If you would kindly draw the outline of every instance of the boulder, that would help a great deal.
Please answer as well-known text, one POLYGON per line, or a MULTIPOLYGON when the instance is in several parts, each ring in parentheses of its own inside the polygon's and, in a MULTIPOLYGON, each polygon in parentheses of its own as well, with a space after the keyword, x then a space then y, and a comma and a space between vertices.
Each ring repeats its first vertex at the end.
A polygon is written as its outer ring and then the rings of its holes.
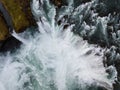
POLYGON ((12 19, 14 28, 16 32, 20 32, 27 27, 28 27, 35 24, 35 22, 32 15, 30 7, 30 0, 1 0, 1 1, 6 9, 10 15, 12 19))
POLYGON ((5 40, 9 35, 8 29, 4 20, 1 14, 0 15, 0 41, 5 40))
POLYGON ((31 11, 30 4, 30 0, 0 0, 0 41, 3 40, 5 40, 9 35, 9 29, 11 28, 8 28, 13 26, 14 30, 18 33, 21 32, 27 28, 28 27, 37 25, 36 24, 34 18, 31 11))

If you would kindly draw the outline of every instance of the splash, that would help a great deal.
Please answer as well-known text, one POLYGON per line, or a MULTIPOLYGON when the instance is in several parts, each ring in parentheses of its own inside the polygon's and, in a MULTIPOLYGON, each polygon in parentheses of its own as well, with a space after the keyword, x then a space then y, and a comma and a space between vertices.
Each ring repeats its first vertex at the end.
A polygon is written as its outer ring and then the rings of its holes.
POLYGON ((106 88, 108 90, 112 90, 112 84, 114 80, 108 78, 108 74, 106 73, 106 69, 103 64, 103 58, 102 51, 99 55, 95 54, 97 53, 102 49, 99 47, 94 46, 96 45, 90 45, 80 37, 76 35, 74 35, 72 31, 74 26, 75 25, 70 25, 66 28, 62 27, 64 26, 63 24, 59 25, 55 22, 55 18, 56 12, 54 6, 49 3, 49 1, 45 0, 41 2, 42 6, 38 4, 38 0, 33 0, 32 8, 35 16, 38 21, 37 22, 39 30, 39 33, 35 33, 33 38, 28 38, 29 42, 19 37, 15 34, 14 33, 15 37, 16 37, 23 42, 23 44, 20 49, 16 51, 17 52, 11 54, 1 55, 0 61, 2 61, 2 64, 0 64, 0 90, 97 90, 101 88, 102 89, 106 88), (43 7, 48 7, 51 9, 45 11, 43 7))

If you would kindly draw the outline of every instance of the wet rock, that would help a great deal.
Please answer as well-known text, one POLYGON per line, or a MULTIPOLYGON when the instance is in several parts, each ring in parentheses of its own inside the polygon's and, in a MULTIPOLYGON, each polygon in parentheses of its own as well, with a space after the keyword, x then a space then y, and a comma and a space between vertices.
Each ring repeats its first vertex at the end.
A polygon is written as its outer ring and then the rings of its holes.
POLYGON ((3 53, 8 51, 13 52, 20 47, 21 43, 21 42, 17 40, 17 39, 13 37, 10 37, 8 38, 4 41, 0 42, 0 53, 3 53))
POLYGON ((4 20, 2 17, 1 13, 0 15, 0 41, 5 40, 9 35, 8 29, 4 20))
POLYGON ((26 28, 32 25, 35 25, 35 21, 32 15, 30 7, 30 0, 1 0, 1 1, 6 9, 7 11, 10 15, 12 19, 13 25, 16 32, 20 32, 26 28))
POLYGON ((52 4, 53 2, 55 6, 61 7, 62 5, 62 0, 51 0, 52 2, 52 4))

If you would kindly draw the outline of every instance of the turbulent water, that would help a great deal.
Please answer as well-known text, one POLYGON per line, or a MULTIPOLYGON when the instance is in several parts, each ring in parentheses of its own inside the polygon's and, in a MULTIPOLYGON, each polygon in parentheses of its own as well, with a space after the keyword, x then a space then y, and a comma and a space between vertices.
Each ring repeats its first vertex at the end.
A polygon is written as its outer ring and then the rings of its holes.
POLYGON ((38 0, 33 0, 32 5, 33 13, 37 22, 39 28, 39 32, 35 32, 33 36, 29 32, 25 32, 21 35, 18 35, 14 32, 12 35, 21 41, 23 44, 19 50, 16 50, 16 52, 11 54, 9 52, 4 55, 0 55, 0 90, 105 90, 105 88, 108 90, 112 90, 112 84, 114 80, 113 78, 109 78, 109 76, 106 72, 106 69, 103 64, 103 50, 101 50, 101 48, 94 45, 90 45, 80 37, 76 35, 73 34, 72 31, 74 25, 71 25, 66 28, 63 27, 64 23, 60 25, 57 24, 54 18, 55 18, 55 14, 56 12, 54 6, 49 4, 49 2, 45 0, 45 2, 41 1, 41 4, 46 3, 43 7, 49 7, 51 10, 47 16, 44 14, 45 12, 41 6, 39 5, 38 0), (41 18, 39 17, 42 16, 41 18))

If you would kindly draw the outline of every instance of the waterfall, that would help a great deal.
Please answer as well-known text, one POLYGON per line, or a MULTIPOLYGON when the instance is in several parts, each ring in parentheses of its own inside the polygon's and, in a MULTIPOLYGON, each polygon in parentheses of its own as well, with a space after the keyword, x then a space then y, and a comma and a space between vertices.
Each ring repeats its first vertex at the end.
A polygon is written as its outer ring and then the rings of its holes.
MULTIPOLYGON (((55 6, 51 4, 48 0, 42 0, 40 4, 39 1, 41 0, 33 0, 31 6, 34 17, 35 15, 36 22, 38 25, 39 32, 35 33, 33 37, 28 39, 27 40, 14 33, 13 34, 16 38, 20 40, 23 44, 20 49, 16 50, 16 52, 12 53, 7 53, 3 55, 1 53, 0 58, 0 90, 113 90, 112 84, 114 83, 115 78, 109 78, 109 74, 105 72, 107 71, 105 70, 109 68, 104 67, 103 62, 103 55, 104 49, 102 49, 102 48, 92 44, 90 45, 87 41, 83 40, 80 36, 76 35, 71 31, 75 28, 75 24, 71 24, 66 28, 64 28, 64 26, 67 22, 63 19, 62 24, 58 26, 57 20, 55 20, 57 10, 56 12, 55 6)), ((64 7, 62 8, 66 8, 66 12, 61 12, 65 15, 66 14, 70 14, 71 11, 73 11, 72 2, 72 0, 70 4, 68 7, 64 7)), ((84 9, 84 7, 88 5, 87 4, 77 8, 77 9, 81 8, 84 9)), ((62 19, 60 14, 57 19, 62 19)), ((94 2, 92 2, 88 4, 92 4, 94 2)), ((28 34, 31 36, 33 35, 28 34)), ((77 18, 77 13, 76 16, 77 18)))

